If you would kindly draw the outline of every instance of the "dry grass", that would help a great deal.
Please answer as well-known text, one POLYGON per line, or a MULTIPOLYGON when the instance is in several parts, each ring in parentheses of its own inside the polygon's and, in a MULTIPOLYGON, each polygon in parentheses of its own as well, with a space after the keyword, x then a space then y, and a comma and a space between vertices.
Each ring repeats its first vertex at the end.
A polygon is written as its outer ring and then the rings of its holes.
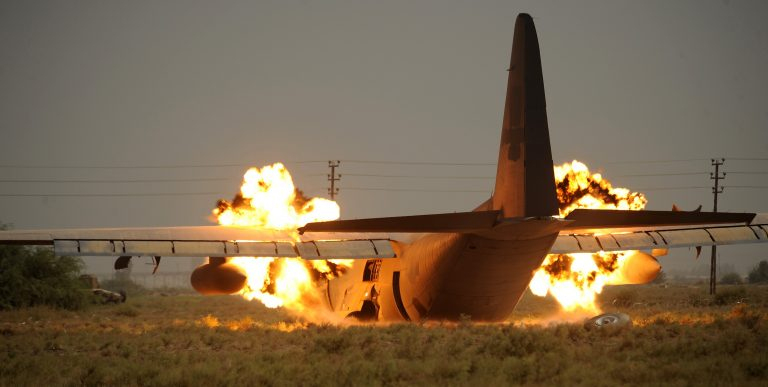
POLYGON ((83 313, 39 308, 0 313, 0 385, 339 385, 410 385, 417 384, 482 385, 517 384, 550 385, 615 385, 619 384, 666 385, 765 385, 768 378, 768 286, 721 287, 719 298, 709 298, 704 288, 639 286, 608 288, 600 300, 605 310, 627 311, 635 320, 634 328, 586 331, 579 322, 551 323, 558 307, 550 300, 526 295, 512 319, 519 322, 500 324, 443 323, 343 326, 305 324, 279 312, 234 297, 168 296, 149 295, 131 298, 127 304, 91 307, 83 313))

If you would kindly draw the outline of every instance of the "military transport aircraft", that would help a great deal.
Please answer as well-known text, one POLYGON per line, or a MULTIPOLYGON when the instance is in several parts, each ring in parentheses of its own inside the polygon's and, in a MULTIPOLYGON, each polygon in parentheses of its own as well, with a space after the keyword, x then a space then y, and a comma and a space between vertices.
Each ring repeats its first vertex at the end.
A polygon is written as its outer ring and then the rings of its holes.
MULTIPOLYGON (((52 245, 57 255, 118 257, 115 268, 125 267, 132 256, 153 256, 158 264, 162 256, 211 257, 210 262, 194 270, 191 280, 194 287, 203 294, 231 294, 244 287, 245 277, 222 257, 299 257, 307 260, 339 258, 357 259, 346 275, 329 281, 327 287, 327 307, 338 314, 362 316, 382 320, 458 319, 467 314, 475 321, 500 321, 510 315, 547 254, 627 250, 646 250, 685 246, 717 245, 768 241, 768 214, 600 210, 577 209, 565 217, 559 217, 547 120, 542 72, 537 34, 531 16, 522 13, 516 19, 495 185, 492 197, 470 212, 309 223, 298 230, 301 234, 297 242, 290 232, 219 226, 161 228, 75 229, 0 232, 0 243, 52 245)), ((636 254, 635 283, 647 282, 655 277, 660 267, 652 255, 636 254)))

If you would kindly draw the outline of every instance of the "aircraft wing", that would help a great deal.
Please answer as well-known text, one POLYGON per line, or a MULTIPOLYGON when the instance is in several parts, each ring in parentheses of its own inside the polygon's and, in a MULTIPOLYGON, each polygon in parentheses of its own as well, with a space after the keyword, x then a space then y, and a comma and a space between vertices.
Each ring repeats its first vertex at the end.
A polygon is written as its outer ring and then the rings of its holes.
POLYGON ((283 257, 298 257, 309 259, 391 258, 395 256, 387 234, 365 233, 333 233, 317 232, 305 233, 297 238, 289 231, 267 230, 244 227, 212 226, 191 227, 122 228, 37 230, 29 231, 0 231, 0 244, 52 245, 57 256, 136 256, 225 257, 248 256, 283 257))
POLYGON ((248 227, 214 226, 179 227, 69 229, 0 231, 0 244, 52 245, 57 256, 130 256, 229 257, 244 256, 287 257, 309 259, 350 259, 395 258, 389 233, 466 232, 492 228, 498 215, 496 210, 482 212, 454 213, 311 223, 294 233, 289 231, 267 230, 248 227))
MULTIPOLYGON (((23 231, 0 231, 0 244, 52 245, 56 255, 84 256, 153 256, 216 257, 254 256, 318 259, 393 258, 392 233, 454 232, 481 233, 503 224, 536 220, 532 218, 498 219, 498 211, 472 212, 310 223, 299 229, 300 235, 289 231, 267 230, 245 227, 212 226, 145 228, 68 229, 23 231)), ((661 211, 576 210, 564 219, 564 226, 551 250, 552 253, 570 253, 626 250, 768 242, 768 214, 718 213, 689 213, 661 211)))
POLYGON ((550 252, 554 254, 583 253, 607 251, 634 250, 736 244, 768 242, 768 214, 690 213, 659 211, 623 211, 594 210, 565 218, 574 222, 561 231, 550 252), (629 214, 629 218, 620 218, 629 214))

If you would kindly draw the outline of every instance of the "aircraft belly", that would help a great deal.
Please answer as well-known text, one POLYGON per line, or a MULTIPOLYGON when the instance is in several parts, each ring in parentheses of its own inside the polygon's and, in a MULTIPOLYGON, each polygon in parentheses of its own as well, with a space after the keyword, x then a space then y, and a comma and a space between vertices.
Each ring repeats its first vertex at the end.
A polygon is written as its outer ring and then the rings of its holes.
POLYGON ((465 250, 455 258, 452 267, 444 273, 440 285, 432 296, 432 304, 429 310, 429 318, 438 318, 455 319, 465 314, 477 321, 496 321, 503 320, 511 314, 531 280, 533 273, 540 265, 558 235, 553 234, 523 241, 502 241, 476 237, 471 237, 465 250))
POLYGON ((401 261, 401 272, 399 284, 399 290, 403 307, 408 317, 413 320, 417 320, 426 317, 433 298, 457 258, 466 246, 469 236, 465 234, 428 234, 408 245, 403 254, 401 261))

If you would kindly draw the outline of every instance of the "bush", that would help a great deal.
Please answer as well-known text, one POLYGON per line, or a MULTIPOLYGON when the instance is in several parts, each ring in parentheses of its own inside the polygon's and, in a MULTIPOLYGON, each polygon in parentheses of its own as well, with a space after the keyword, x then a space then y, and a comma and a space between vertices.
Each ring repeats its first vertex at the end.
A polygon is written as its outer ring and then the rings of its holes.
POLYGON ((745 289, 742 287, 737 287, 735 288, 726 289, 716 293, 714 297, 714 304, 719 305, 727 305, 737 303, 741 303, 745 301, 747 295, 745 289))
POLYGON ((733 285, 737 285, 742 284, 742 277, 737 273, 733 272, 725 274, 721 277, 720 282, 722 284, 733 285))
POLYGON ((768 282, 768 261, 763 260, 758 263, 758 265, 753 268, 750 272, 748 276, 748 283, 757 283, 768 282))
POLYGON ((121 277, 115 277, 117 278, 102 281, 100 286, 104 289, 116 292, 124 291, 130 296, 148 293, 147 289, 129 278, 121 277))
POLYGON ((638 302, 638 294, 636 290, 631 288, 625 288, 620 291, 612 302, 614 306, 621 307, 630 307, 638 302))
POLYGON ((59 308, 72 309, 78 309, 84 306, 90 299, 89 293, 84 290, 84 286, 78 278, 79 273, 83 265, 79 258, 71 257, 55 257, 52 250, 47 248, 34 248, 19 246, 0 246, 0 310, 20 308, 41 305, 47 305, 59 308))

